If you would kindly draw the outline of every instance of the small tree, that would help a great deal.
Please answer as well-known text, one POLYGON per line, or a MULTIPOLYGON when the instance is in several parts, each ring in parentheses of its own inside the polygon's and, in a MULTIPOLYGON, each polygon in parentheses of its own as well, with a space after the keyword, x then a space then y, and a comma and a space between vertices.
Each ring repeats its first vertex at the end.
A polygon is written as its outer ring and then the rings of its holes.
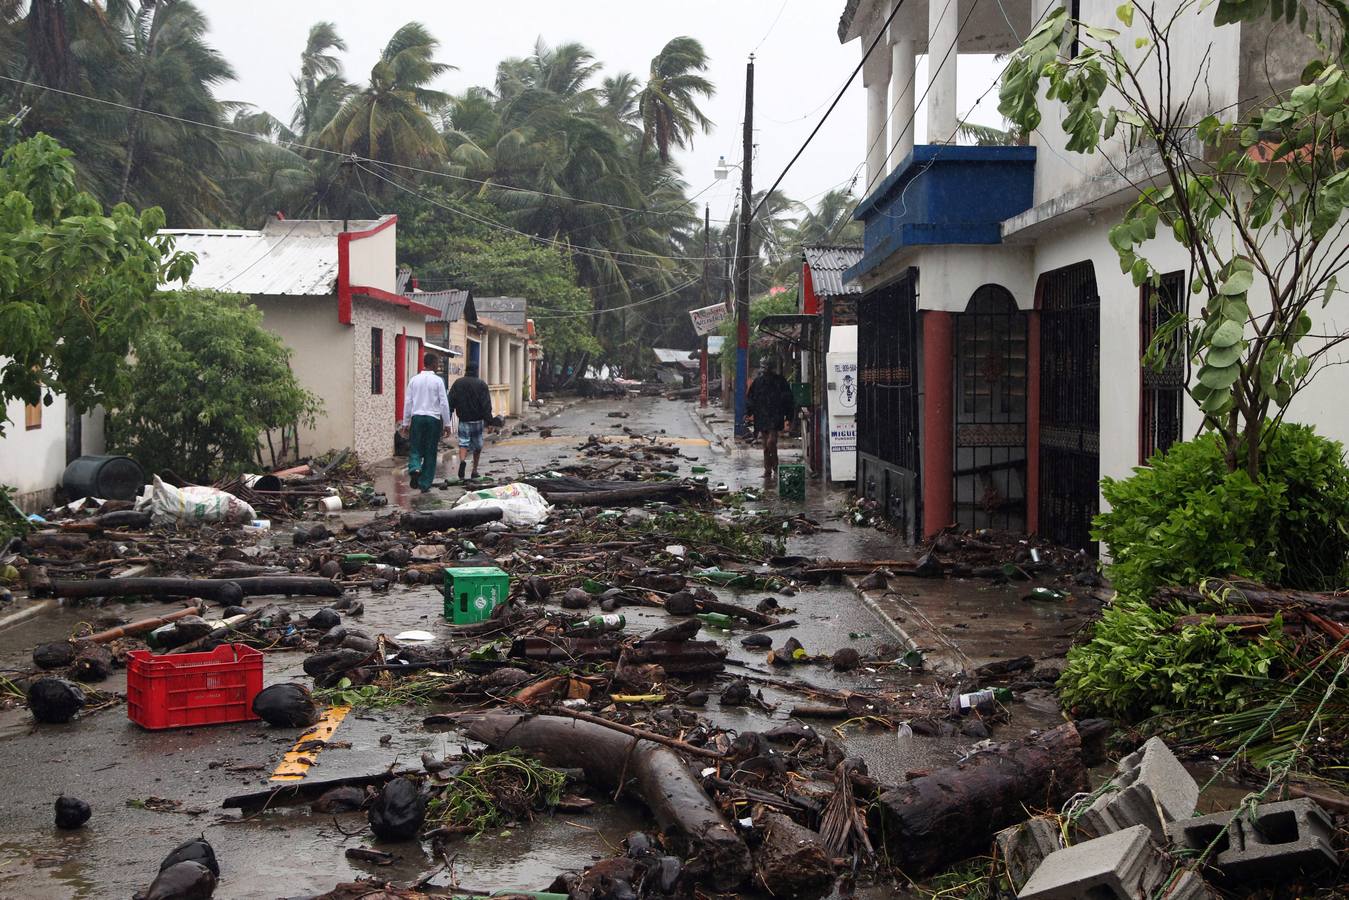
POLYGON ((162 283, 189 277, 194 256, 172 252, 172 239, 159 234, 165 218, 158 206, 138 213, 127 204, 117 204, 107 216, 95 197, 76 188, 72 154, 47 135, 41 134, 8 148, 0 162, 0 434, 6 425, 5 402, 16 398, 28 404, 50 403, 53 393, 63 394, 80 413, 89 410, 115 389, 122 373, 132 337, 153 320, 159 306, 155 293, 162 283))
POLYGON ((289 367, 289 351, 277 336, 261 327, 262 315, 240 295, 188 291, 174 294, 162 320, 138 335, 134 343, 135 361, 108 425, 110 444, 154 471, 169 469, 185 477, 204 481, 252 468, 259 454, 259 440, 267 431, 296 424, 313 425, 320 401, 299 385, 289 367))
MULTIPOLYGON (((1270 16, 1293 36, 1317 47, 1297 86, 1235 109, 1200 115, 1192 110, 1196 89, 1172 83, 1173 45, 1195 18, 1212 14, 1208 0, 1183 0, 1175 4, 1125 2, 1115 14, 1136 37, 1075 20, 1062 7, 1049 14, 1012 58, 1002 81, 1000 112, 1027 134, 1040 124, 1041 84, 1049 85, 1044 99, 1063 103, 1069 150, 1090 154, 1123 127, 1131 148, 1149 152, 1155 167, 1122 221, 1110 230, 1109 240, 1136 285, 1159 284, 1160 274, 1143 247, 1163 227, 1189 252, 1192 292, 1204 299, 1193 320, 1183 309, 1158 331, 1144 358, 1157 366, 1181 353, 1193 370, 1185 388, 1222 439, 1228 471, 1243 469, 1256 480, 1269 428, 1349 335, 1343 330, 1314 335, 1310 310, 1328 305, 1338 292, 1339 275, 1349 263, 1344 207, 1349 199, 1349 160, 1343 153, 1349 138, 1349 79, 1344 70, 1344 23, 1349 17, 1344 0, 1321 0, 1310 35, 1308 10, 1295 0, 1218 0, 1214 21, 1218 26, 1270 16), (1247 298, 1258 283, 1255 310, 1247 298)), ((1196 86, 1209 75, 1205 52, 1196 86)))

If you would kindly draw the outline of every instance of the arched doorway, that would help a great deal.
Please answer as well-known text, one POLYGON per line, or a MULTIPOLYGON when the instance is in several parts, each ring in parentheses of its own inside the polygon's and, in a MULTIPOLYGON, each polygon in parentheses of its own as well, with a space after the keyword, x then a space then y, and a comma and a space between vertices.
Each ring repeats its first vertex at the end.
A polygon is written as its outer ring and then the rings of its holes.
POLYGON ((964 312, 956 316, 953 340, 954 364, 954 421, 953 500, 955 521, 964 528, 992 528, 1023 532, 1026 526, 1027 318, 1006 288, 988 283, 974 292, 964 312))

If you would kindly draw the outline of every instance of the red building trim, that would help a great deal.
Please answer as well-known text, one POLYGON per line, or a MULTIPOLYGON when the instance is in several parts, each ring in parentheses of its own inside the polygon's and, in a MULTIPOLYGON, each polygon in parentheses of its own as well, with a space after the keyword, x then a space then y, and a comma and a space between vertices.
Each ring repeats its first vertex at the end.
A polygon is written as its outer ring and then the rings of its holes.
POLYGON ((923 441, 921 461, 923 502, 922 512, 924 537, 931 537, 951 523, 953 519, 954 420, 953 415, 954 382, 953 375, 953 322, 950 312, 924 309, 921 313, 922 321, 924 405, 923 410, 923 441))
POLYGON ((395 422, 400 422, 405 402, 407 371, 406 373, 406 346, 407 336, 405 327, 401 333, 395 336, 395 389, 394 418, 395 422))
POLYGON ((350 294, 379 302, 383 302, 406 309, 411 312, 425 316, 431 316, 438 315, 437 309, 416 302, 405 296, 393 293, 369 286, 354 285, 349 287, 350 294))
POLYGON ((338 273, 337 277, 338 319, 341 324, 351 325, 352 317, 352 302, 354 293, 359 292, 350 284, 350 242, 367 238, 377 234, 396 223, 399 218, 395 215, 391 215, 378 222, 374 227, 360 231, 345 231, 337 235, 338 243, 338 273))
POLYGON ((803 264, 803 275, 802 279, 803 291, 803 304, 802 313, 807 314, 817 314, 821 313, 819 298, 814 289, 812 271, 809 264, 803 264))
POLYGON ((1026 482, 1026 529, 1031 535, 1039 532, 1040 435, 1041 345, 1040 312, 1043 294, 1043 278, 1037 280, 1033 309, 1027 313, 1027 415, 1026 438, 1027 459, 1026 482))

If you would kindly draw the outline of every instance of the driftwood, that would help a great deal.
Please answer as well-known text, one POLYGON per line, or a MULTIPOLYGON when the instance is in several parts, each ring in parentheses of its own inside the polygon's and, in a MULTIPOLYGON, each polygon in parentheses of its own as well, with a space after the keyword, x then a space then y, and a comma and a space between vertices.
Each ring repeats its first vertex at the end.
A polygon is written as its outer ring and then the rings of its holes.
POLYGON ((244 597, 275 594, 325 596, 340 596, 343 587, 327 579, 310 576, 264 576, 255 578, 211 579, 140 577, 52 581, 53 596, 70 598, 145 596, 158 598, 185 597, 205 599, 223 605, 239 605, 244 597))
POLYGON ((84 550, 89 545, 91 537, 87 534, 52 532, 34 532, 24 537, 24 543, 33 549, 76 551, 84 550))
POLYGON ((581 767, 592 782, 622 788, 631 782, 677 850, 687 861, 689 874, 709 880, 720 891, 732 891, 744 884, 753 872, 749 849, 704 791, 682 758, 675 751, 651 741, 635 739, 610 728, 574 718, 488 713, 467 719, 467 735, 498 749, 518 748, 558 767, 581 767))
POLYGON ((530 636, 515 638, 508 654, 509 658, 548 662, 595 662, 618 659, 622 647, 616 640, 603 638, 579 638, 561 637, 557 638, 530 636))
POLYGON ((613 720, 606 719, 583 712, 562 707, 548 711, 552 715, 560 715, 608 728, 639 739, 653 741, 691 755, 720 761, 724 756, 717 751, 691 745, 685 742, 659 734, 638 729, 613 720))
POLYGON ((763 806, 756 806, 752 816, 763 838, 753 853, 756 880, 773 898, 816 898, 828 892, 834 881, 832 858, 823 845, 819 834, 797 823, 787 816, 763 806))
POLYGON ((551 503, 562 506, 603 506, 607 507, 639 505, 654 501, 677 502, 703 502, 711 496, 705 486, 674 481, 666 483, 645 483, 616 481, 594 482, 570 478, 557 479, 529 479, 525 482, 534 487, 551 503))
POLYGON ((502 510, 496 506, 478 509, 461 509, 433 510, 402 515, 399 526, 417 533, 427 533, 451 529, 468 528, 495 521, 499 521, 503 515, 502 510))
POLYGON ((60 528, 65 532, 99 532, 111 528, 146 528, 151 526, 152 515, 149 511, 117 510, 93 516, 89 518, 60 524, 60 528))
POLYGON ((624 650, 619 665, 620 670, 630 665, 657 664, 669 675, 707 675, 723 671, 727 650, 714 641, 656 641, 646 640, 624 650))
POLYGON ((381 785, 396 777, 415 774, 420 770, 387 770, 370 774, 322 780, 289 782, 264 790, 229 796, 222 801, 222 808, 236 808, 248 811, 273 807, 297 801, 316 798, 336 787, 363 787, 373 785, 381 785))
POLYGON ((1075 793, 1087 789, 1086 772, 1082 759, 1079 733, 1070 722, 1044 733, 1036 740, 1009 743, 975 755, 959 765, 941 769, 884 792, 871 810, 873 833, 882 834, 892 863, 911 877, 929 874, 949 864, 986 852, 995 831, 1024 820, 1030 810, 1057 809, 1075 793))
MULTIPOLYGON (((1227 592, 1228 601, 1237 604, 1244 601, 1257 613, 1274 613, 1295 609, 1306 610, 1339 622, 1349 621, 1349 593, 1310 592, 1272 588, 1247 582, 1230 582, 1220 586, 1231 589, 1227 592)), ((1156 594, 1150 602, 1158 606, 1177 601, 1187 604, 1211 604, 1214 588, 1205 594, 1196 589, 1176 588, 1164 588, 1156 594)))
POLYGON ((94 634, 82 640, 94 643, 102 644, 120 638, 144 633, 190 615, 199 615, 203 612, 203 608, 198 606, 189 606, 164 616, 140 620, 94 634))
POLYGON ((33 564, 22 567, 21 574, 30 596, 35 598, 50 596, 52 589, 52 582, 45 567, 33 564))

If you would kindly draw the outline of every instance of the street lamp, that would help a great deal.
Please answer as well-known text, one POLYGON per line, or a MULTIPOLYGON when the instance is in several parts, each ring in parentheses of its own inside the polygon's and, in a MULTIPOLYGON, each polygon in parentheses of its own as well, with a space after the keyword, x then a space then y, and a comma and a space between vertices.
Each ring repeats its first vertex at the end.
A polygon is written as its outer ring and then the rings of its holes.
POLYGON ((717 180, 726 180, 729 174, 730 169, 723 154, 719 159, 714 169, 714 175, 717 180))

